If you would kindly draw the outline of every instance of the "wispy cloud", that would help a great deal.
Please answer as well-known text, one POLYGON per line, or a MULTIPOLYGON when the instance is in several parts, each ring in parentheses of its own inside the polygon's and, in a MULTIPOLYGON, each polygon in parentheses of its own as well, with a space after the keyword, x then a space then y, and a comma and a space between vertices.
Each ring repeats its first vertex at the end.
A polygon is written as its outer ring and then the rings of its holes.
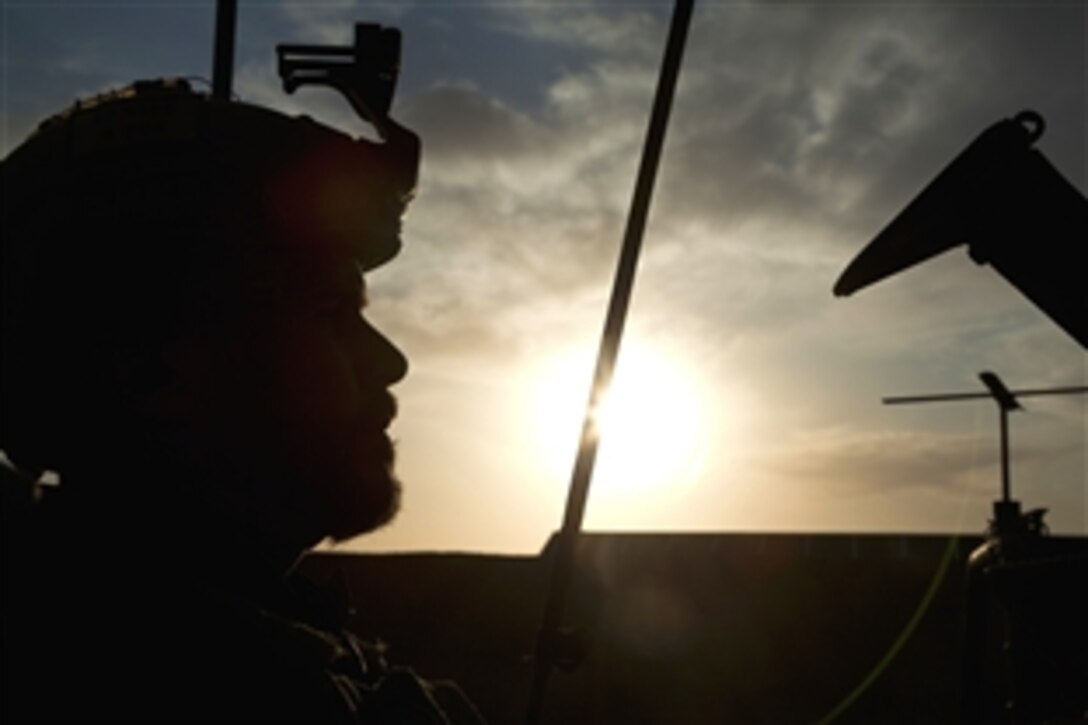
POLYGON ((630 59, 639 58, 646 59, 655 57, 660 53, 661 41, 671 5, 667 3, 650 3, 568 2, 551 5, 544 3, 509 3, 498 0, 490 4, 495 16, 494 27, 536 42, 545 42, 568 48, 584 48, 612 56, 620 55, 630 59))
POLYGON ((298 37, 287 42, 333 45, 350 45, 353 41, 353 31, 355 22, 367 22, 394 23, 413 10, 417 4, 411 0, 394 0, 376 2, 365 0, 321 0, 323 1, 302 3, 294 2, 276 5, 281 15, 298 37))
MULTIPOLYGON (((878 495, 895 492, 899 489, 977 489, 997 495, 1000 478, 996 436, 987 429, 982 435, 948 432, 905 430, 883 430, 865 431, 843 428, 827 428, 802 431, 768 457, 767 465, 789 480, 804 481, 807 486, 821 488, 830 495, 878 495)), ((1030 467, 1032 462, 1071 452, 1068 445, 1024 440, 1017 447, 1017 466, 1030 467)))

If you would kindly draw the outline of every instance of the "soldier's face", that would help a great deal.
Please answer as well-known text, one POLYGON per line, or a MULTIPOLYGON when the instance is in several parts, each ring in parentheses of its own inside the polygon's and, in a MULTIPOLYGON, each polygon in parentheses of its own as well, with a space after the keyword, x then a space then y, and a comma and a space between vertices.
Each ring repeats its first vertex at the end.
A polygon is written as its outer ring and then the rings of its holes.
POLYGON ((396 412, 389 388, 406 374, 407 362, 399 350, 366 321, 362 311, 366 295, 363 277, 352 260, 289 259, 258 270, 244 284, 246 301, 226 325, 219 326, 190 367, 200 371, 193 377, 200 389, 190 425, 204 441, 209 460, 217 462, 223 490, 237 516, 254 517, 248 522, 267 532, 311 544, 327 536, 340 539, 375 529, 393 517, 399 501, 399 485, 393 474, 393 447, 387 429, 396 412))

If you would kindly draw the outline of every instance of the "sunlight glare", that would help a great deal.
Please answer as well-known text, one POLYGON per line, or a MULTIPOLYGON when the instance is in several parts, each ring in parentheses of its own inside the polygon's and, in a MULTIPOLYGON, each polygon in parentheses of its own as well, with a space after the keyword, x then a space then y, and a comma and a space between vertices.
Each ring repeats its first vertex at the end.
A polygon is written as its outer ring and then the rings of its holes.
MULTIPOLYGON (((689 485, 698 473, 706 454, 707 426, 695 381, 679 364, 646 345, 624 343, 612 385, 596 416, 601 440, 590 496, 622 501, 689 485)), ((552 359, 539 374, 534 408, 541 459, 553 478, 568 486, 592 379, 593 355, 569 351, 552 359)))

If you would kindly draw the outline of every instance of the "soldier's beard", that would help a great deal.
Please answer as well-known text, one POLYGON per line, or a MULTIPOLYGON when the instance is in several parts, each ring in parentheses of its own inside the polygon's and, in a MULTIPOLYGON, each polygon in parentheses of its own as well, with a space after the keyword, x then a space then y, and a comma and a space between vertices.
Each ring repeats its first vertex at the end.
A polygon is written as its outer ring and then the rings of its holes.
POLYGON ((339 487, 329 506, 329 528, 326 533, 334 541, 341 541, 376 530, 388 524, 394 519, 400 508, 402 487, 394 472, 395 453, 393 444, 386 435, 378 435, 369 439, 365 449, 360 455, 361 467, 351 481, 339 487))

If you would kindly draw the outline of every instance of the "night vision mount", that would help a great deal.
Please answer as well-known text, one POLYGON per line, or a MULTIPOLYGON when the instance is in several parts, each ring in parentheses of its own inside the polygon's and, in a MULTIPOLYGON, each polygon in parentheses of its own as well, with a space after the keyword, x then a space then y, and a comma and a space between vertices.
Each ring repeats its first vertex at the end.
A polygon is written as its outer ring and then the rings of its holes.
POLYGON ((278 70, 285 91, 290 94, 304 85, 324 85, 339 91, 362 119, 372 124, 384 139, 388 132, 388 117, 400 69, 401 37, 399 30, 368 23, 356 23, 353 44, 349 46, 293 45, 277 45, 278 70))

